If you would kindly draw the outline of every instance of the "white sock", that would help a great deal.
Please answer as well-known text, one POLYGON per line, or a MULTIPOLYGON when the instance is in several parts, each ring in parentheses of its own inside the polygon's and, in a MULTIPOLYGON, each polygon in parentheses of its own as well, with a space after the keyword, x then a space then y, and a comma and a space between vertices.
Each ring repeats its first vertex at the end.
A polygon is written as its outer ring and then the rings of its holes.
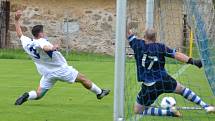
POLYGON ((28 98, 29 100, 33 100, 37 98, 37 94, 36 91, 30 91, 29 93, 28 91, 29 97, 28 98))
POLYGON ((207 104, 203 101, 202 100, 202 99, 191 90, 189 88, 185 88, 182 93, 181 95, 188 100, 197 104, 204 108, 209 106, 207 105, 209 104, 207 104))
POLYGON ((92 86, 90 90, 94 93, 97 94, 101 94, 102 92, 102 91, 98 86, 93 83, 92 82, 92 86))

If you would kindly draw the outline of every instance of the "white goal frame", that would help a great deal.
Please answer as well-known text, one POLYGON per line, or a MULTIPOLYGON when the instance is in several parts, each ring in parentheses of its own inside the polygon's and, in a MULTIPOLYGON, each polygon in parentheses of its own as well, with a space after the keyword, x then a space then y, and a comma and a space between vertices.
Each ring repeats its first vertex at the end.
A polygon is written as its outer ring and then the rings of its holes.
MULTIPOLYGON (((125 48, 126 34, 126 30, 127 6, 127 0, 117 0, 117 7, 116 26, 116 33, 115 59, 115 68, 114 87, 114 121, 124 121, 126 120, 124 114, 124 98, 125 100, 124 91, 125 73, 125 48)), ((153 24, 154 16, 154 0, 147 0, 146 5, 146 27, 153 27, 154 23, 153 24)))

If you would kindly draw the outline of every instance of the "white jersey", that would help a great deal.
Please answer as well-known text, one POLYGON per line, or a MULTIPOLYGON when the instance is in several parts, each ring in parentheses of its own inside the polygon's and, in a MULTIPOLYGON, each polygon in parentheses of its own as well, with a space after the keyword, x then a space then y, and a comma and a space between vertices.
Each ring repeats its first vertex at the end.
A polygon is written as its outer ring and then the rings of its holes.
POLYGON ((32 39, 28 37, 22 35, 20 39, 23 47, 26 52, 30 55, 36 66, 38 71, 41 75, 46 75, 50 73, 54 72, 61 69, 63 67, 69 66, 68 65, 65 59, 62 54, 58 51, 52 51, 46 52, 42 49, 45 45, 52 46, 53 46, 52 44, 45 39, 44 38, 36 39, 32 39))

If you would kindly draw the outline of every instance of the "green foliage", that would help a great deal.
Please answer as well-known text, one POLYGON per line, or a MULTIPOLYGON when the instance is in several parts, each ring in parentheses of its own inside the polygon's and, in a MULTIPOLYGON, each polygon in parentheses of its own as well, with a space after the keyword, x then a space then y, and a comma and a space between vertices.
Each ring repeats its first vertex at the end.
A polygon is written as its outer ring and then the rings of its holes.
MULTIPOLYGON (((114 61, 114 57, 109 55, 103 54, 90 53, 82 52, 77 52, 73 51, 68 53, 68 56, 65 51, 62 51, 62 53, 66 59, 66 60, 71 61, 104 61, 102 62, 107 61, 114 61)), ((0 49, 0 59, 30 59, 30 57, 25 53, 23 49, 0 49)))
POLYGON ((21 49, 0 49, 0 59, 30 59, 26 53, 25 55, 25 52, 21 49))

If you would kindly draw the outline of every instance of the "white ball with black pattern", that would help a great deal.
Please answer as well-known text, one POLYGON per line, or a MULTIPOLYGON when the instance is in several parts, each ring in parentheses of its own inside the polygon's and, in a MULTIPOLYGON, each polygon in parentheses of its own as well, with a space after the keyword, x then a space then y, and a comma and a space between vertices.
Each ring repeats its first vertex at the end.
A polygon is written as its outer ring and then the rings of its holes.
POLYGON ((164 97, 161 102, 160 106, 165 109, 172 108, 176 106, 176 100, 172 97, 164 97))

